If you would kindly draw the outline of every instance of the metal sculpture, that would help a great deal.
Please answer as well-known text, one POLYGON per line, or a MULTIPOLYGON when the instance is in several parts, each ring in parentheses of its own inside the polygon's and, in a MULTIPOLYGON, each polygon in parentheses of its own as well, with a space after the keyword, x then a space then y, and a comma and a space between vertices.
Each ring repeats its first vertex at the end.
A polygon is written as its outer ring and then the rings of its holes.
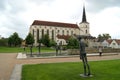
POLYGON ((84 72, 83 76, 90 76, 91 75, 90 68, 90 67, 88 63, 86 54, 85 47, 87 46, 83 39, 80 37, 79 38, 80 50, 80 59, 82 60, 84 68, 84 72), (88 69, 88 73, 87 71, 88 69))

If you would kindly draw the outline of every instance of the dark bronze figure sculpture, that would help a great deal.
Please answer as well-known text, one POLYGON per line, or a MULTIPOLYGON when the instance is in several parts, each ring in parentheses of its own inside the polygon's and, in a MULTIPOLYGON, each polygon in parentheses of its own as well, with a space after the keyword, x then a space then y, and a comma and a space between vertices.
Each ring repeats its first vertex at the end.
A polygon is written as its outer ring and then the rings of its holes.
POLYGON ((55 47, 56 51, 56 57, 58 55, 58 51, 59 47, 57 44, 57 42, 55 47))
POLYGON ((41 50, 40 52, 41 48, 41 43, 39 43, 38 48, 38 52, 39 50, 38 56, 40 56, 41 50))
POLYGON ((32 49, 33 45, 30 45, 30 51, 31 55, 29 56, 33 57, 32 53, 32 49))
POLYGON ((81 37, 79 37, 79 40, 80 44, 79 42, 80 46, 80 59, 82 60, 84 68, 84 72, 83 76, 90 76, 91 74, 89 65, 87 59, 85 48, 87 46, 81 37), (88 69, 88 73, 87 71, 88 69))
POLYGON ((59 47, 60 53, 59 53, 61 56, 62 46, 62 42, 59 43, 59 47))

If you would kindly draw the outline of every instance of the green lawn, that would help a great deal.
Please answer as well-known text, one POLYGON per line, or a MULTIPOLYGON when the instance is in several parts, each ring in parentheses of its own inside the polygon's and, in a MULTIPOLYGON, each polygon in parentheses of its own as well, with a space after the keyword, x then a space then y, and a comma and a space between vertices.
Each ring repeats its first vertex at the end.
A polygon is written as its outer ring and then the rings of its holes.
POLYGON ((62 63, 56 63, 42 64, 28 65, 24 65, 22 71, 22 80, 119 80, 120 78, 120 60, 110 60, 106 61, 97 61, 89 62, 93 76, 94 77, 84 78, 79 76, 79 74, 83 73, 83 67, 82 62, 78 62, 62 63))
MULTIPOLYGON (((16 53, 23 52, 23 48, 21 47, 0 47, 0 53, 16 53)), ((44 47, 42 47, 41 50, 41 52, 54 52, 55 50, 50 48, 44 47)), ((38 48, 36 47, 34 47, 33 50, 33 52, 38 52, 38 48)), ((27 51, 29 54, 30 50, 28 46, 26 49, 26 53, 27 51)))

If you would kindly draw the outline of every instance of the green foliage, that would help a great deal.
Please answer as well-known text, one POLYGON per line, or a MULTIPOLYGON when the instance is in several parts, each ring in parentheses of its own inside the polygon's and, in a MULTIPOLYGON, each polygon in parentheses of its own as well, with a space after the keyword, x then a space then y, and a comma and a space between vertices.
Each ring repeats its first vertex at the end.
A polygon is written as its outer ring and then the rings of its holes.
POLYGON ((50 46, 56 46, 56 42, 54 40, 50 40, 50 46))
POLYGON ((26 44, 29 45, 33 45, 34 41, 34 38, 32 34, 30 32, 25 39, 26 40, 26 44))
POLYGON ((0 39, 0 46, 8 46, 8 39, 7 38, 4 38, 0 39))
POLYGON ((14 32, 16 33, 12 33, 14 34, 12 35, 8 38, 8 42, 9 46, 20 46, 22 41, 23 40, 19 37, 18 33, 14 32))
POLYGON ((68 43, 67 47, 70 49, 77 49, 79 47, 79 43, 78 40, 72 37, 68 39, 68 43))
POLYGON ((120 75, 120 69, 119 64, 120 66, 120 60, 109 60, 107 61, 99 61, 89 62, 92 75, 94 76, 92 77, 85 78, 81 77, 80 78, 80 74, 83 74, 83 66, 82 62, 77 62, 61 63, 57 63, 41 64, 27 65, 23 65, 22 70, 22 80, 119 80, 120 76, 119 73, 120 75))
POLYGON ((45 46, 50 47, 50 42, 49 35, 47 34, 45 34, 41 40, 41 41, 45 46))
POLYGON ((103 35, 99 34, 97 38, 98 38, 98 42, 99 40, 100 42, 104 40, 106 40, 112 37, 108 34, 101 34, 103 35))

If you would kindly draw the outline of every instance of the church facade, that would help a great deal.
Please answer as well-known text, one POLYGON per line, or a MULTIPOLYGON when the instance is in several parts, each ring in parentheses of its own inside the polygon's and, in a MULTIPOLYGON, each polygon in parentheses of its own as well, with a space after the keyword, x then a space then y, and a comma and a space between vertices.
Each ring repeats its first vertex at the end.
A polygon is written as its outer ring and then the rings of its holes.
POLYGON ((83 7, 83 12, 82 19, 81 23, 77 24, 68 23, 56 22, 48 21, 34 20, 34 21, 30 27, 29 32, 34 36, 35 42, 34 44, 35 46, 38 45, 37 41, 42 38, 45 34, 48 34, 50 39, 54 40, 57 44, 62 43, 62 45, 66 45, 67 44, 66 42, 71 36, 76 35, 83 35, 88 36, 90 35, 89 28, 89 24, 86 19, 85 7, 83 7))

